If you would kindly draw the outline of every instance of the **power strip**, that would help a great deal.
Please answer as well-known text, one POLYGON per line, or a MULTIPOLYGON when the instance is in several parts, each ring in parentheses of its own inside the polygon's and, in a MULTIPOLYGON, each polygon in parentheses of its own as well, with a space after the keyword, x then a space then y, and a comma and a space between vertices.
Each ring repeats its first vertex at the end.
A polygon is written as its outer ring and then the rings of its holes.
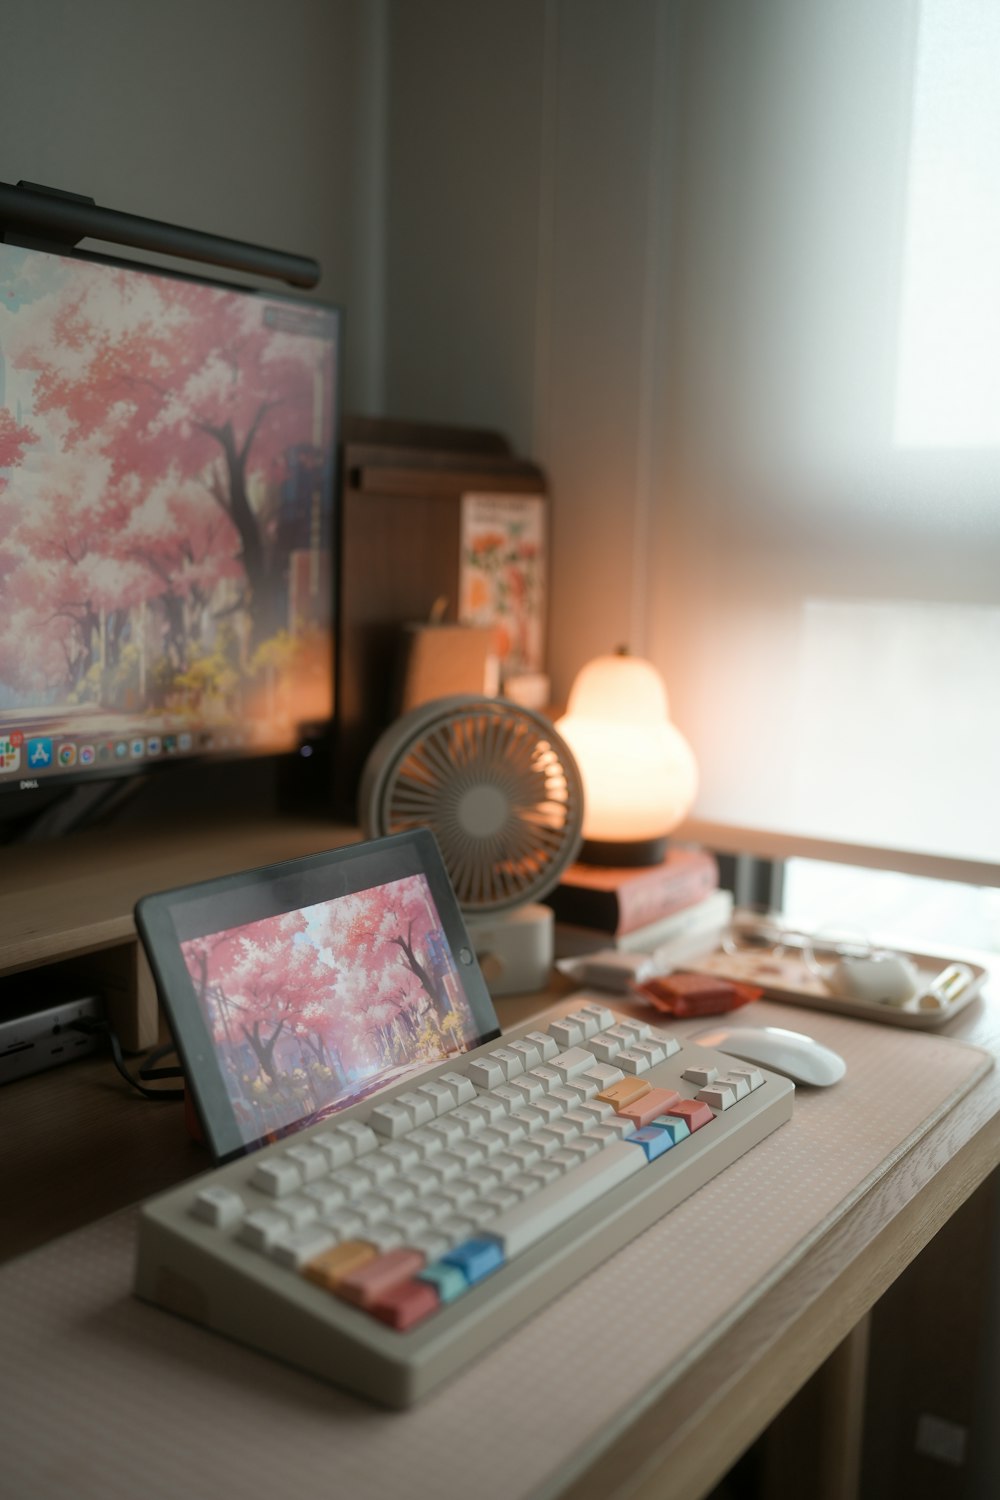
MULTIPOLYGON (((81 1019, 101 1019, 105 1013, 103 999, 97 995, 71 996, 39 1007, 38 996, 33 999, 25 993, 22 979, 16 997, 9 998, 0 992, 0 1085, 90 1054, 100 1049, 101 1041, 99 1034, 86 1034, 68 1028, 72 1022, 81 1019)), ((40 981, 38 988, 42 990, 44 982, 40 981)))

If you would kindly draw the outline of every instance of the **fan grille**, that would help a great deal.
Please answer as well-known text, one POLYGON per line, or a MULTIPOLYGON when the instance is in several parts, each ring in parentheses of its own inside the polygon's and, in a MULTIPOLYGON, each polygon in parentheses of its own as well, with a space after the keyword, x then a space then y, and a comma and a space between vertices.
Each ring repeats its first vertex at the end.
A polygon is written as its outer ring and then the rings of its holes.
POLYGON ((579 848, 582 819, 582 786, 571 752, 549 724, 529 711, 499 699, 459 700, 459 707, 444 708, 445 699, 431 717, 417 709, 412 733, 404 735, 382 777, 368 810, 378 834, 393 834, 424 826, 433 829, 460 904, 468 911, 500 911, 538 898, 552 888, 579 848))

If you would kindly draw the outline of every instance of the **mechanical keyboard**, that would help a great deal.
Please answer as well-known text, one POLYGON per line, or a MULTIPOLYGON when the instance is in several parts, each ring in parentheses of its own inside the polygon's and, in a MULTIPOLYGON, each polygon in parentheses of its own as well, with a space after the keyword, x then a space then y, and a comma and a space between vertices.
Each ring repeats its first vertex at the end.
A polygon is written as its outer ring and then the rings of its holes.
POLYGON ((419 1073, 311 1126, 153 1199, 140 1214, 135 1289, 141 1298, 389 1406, 404 1407, 418 1400, 669 1211, 791 1116, 794 1086, 787 1080, 692 1043, 682 1046, 661 1028, 613 1011, 594 997, 578 996, 491 1042, 419 1073))

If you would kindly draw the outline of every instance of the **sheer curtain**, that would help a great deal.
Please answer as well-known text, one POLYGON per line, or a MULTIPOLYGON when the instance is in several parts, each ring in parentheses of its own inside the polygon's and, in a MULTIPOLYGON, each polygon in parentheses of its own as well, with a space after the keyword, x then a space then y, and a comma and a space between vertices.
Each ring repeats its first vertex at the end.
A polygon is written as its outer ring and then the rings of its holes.
POLYGON ((663 359, 654 510, 650 518, 648 652, 665 671, 674 718, 697 749, 703 778, 694 814, 704 820, 866 848, 965 860, 970 877, 1000 884, 1000 94, 1000 10, 993 0, 754 0, 704 0, 684 7, 677 31, 676 132, 665 201, 673 256, 657 317, 663 359))

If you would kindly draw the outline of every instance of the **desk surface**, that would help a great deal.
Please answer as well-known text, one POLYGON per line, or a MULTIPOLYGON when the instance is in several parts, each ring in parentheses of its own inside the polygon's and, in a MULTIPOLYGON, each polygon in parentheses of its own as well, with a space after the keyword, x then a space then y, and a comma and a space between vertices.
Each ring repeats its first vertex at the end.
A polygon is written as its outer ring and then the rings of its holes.
MULTIPOLYGON (((1000 1159, 1000 1070, 993 1070, 904 1154, 715 1342, 697 1353, 680 1380, 623 1410, 611 1400, 581 1446, 577 1432, 562 1446, 554 1427, 545 1482, 519 1492, 596 1500, 619 1494, 700 1497, 857 1323, 863 1314, 1000 1159)), ((176 1108, 128 1099, 104 1064, 86 1062, 6 1089, 4 1103, 32 1099, 28 1115, 64 1143, 75 1176, 83 1173, 103 1209, 145 1194, 204 1167, 204 1158, 182 1138, 176 1108), (95 1172, 90 1119, 103 1122, 111 1158, 95 1172), (156 1157, 156 1180, 140 1181, 150 1158, 156 1157)), ((190 1340, 213 1338, 147 1309, 132 1308, 126 1294, 131 1232, 126 1218, 93 1230, 115 1295, 109 1323, 90 1317, 81 1335, 70 1301, 44 1297, 39 1280, 78 1241, 68 1241, 11 1266, 0 1284, 19 1296, 32 1287, 44 1306, 51 1359, 85 1357, 90 1341, 99 1365, 127 1334, 136 1313, 170 1326, 162 1352, 173 1374, 190 1355, 190 1340)), ((951 1025, 951 1032, 1000 1053, 1000 1004, 990 989, 951 1025)), ((224 1346, 232 1372, 248 1371, 247 1404, 253 1407, 275 1366, 224 1346)), ((275 1378, 283 1390, 312 1391, 312 1403, 321 1402, 315 1382, 283 1369, 275 1378)), ((856 1028, 856 1045, 887 1040, 891 1029, 838 1020, 836 1024, 856 1028)), ((351 1421, 372 1431, 395 1419, 353 1405, 351 1421)), ((538 1006, 534 1000, 500 1002, 502 1018, 512 1024, 538 1006)), ((147 1388, 139 1404, 152 1424, 172 1420, 147 1388)), ((780 1019, 820 1033, 816 1014, 784 1008, 780 1019)), ((42 1176, 36 1230, 40 1229, 53 1181, 42 1176)), ((136 1431, 128 1447, 148 1458, 149 1432, 136 1431)), ((468 1434, 456 1434, 456 1462, 473 1452, 468 1434)), ((410 1494, 420 1495, 419 1443, 415 1448, 410 1494)), ((60 1382, 50 1380, 38 1401, 60 1401, 60 1382)), ((82 1496, 78 1471, 64 1492, 82 1496)), ((160 1493, 177 1492, 177 1472, 160 1493)), ((116 1425, 114 1447, 121 1449, 123 1428, 116 1425)), ((94 1452, 104 1452, 104 1437, 97 1435, 94 1452)), ((109 1464, 100 1469, 106 1495, 109 1464)), ((192 1373, 192 1397, 198 1397, 198 1381, 192 1373)), ((909 1047, 922 1039, 906 1035, 909 1047)))

